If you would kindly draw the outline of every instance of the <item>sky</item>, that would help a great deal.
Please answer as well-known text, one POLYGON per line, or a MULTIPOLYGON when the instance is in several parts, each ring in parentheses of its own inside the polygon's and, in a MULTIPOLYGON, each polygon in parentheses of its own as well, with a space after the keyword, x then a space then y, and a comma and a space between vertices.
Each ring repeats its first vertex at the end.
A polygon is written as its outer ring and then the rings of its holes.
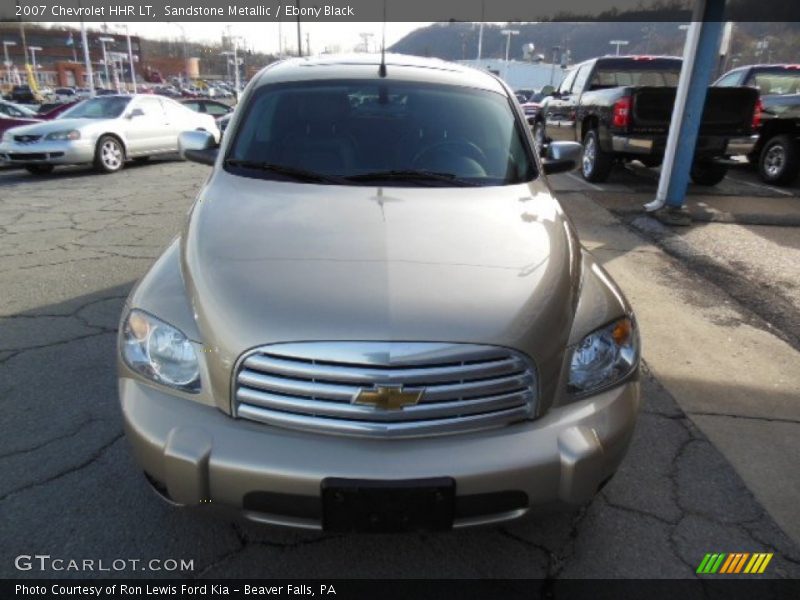
MULTIPOLYGON (((278 54, 279 25, 274 22, 235 23, 215 22, 182 22, 178 25, 171 23, 144 23, 128 22, 132 34, 159 39, 180 39, 182 35, 182 26, 188 40, 201 42, 206 40, 219 41, 230 24, 232 34, 243 37, 242 46, 257 51, 278 54)), ((306 50, 306 32, 309 36, 312 55, 326 50, 346 52, 353 51, 362 41, 359 33, 372 33, 372 49, 379 50, 383 24, 378 22, 309 23, 301 23, 304 54, 306 50)), ((413 23, 387 22, 386 27, 386 43, 387 47, 399 40, 410 32, 429 23, 413 23)), ((295 51, 297 44, 296 22, 286 22, 281 25, 284 48, 295 51)), ((124 28, 121 23, 108 22, 110 31, 122 31, 124 28)))

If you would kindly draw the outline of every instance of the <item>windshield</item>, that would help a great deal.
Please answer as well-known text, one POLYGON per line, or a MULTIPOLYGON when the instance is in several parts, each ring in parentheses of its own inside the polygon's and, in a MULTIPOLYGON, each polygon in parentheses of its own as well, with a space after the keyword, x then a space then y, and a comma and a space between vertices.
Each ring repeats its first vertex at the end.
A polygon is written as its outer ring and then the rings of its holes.
POLYGON ((117 118, 122 114, 131 100, 131 97, 120 96, 95 98, 81 102, 74 107, 62 113, 61 118, 82 118, 105 119, 117 118))
POLYGON ((225 162, 228 171, 244 176, 298 180, 301 170, 308 182, 311 174, 326 176, 316 178, 316 182, 348 185, 381 183, 387 185, 417 186, 434 185, 502 185, 528 181, 535 176, 535 166, 506 96, 482 90, 411 82, 326 81, 260 87, 246 107, 225 162))
POLYGON ((36 116, 36 112, 27 107, 8 102, 2 102, 0 105, 0 115, 17 118, 34 117, 36 116))

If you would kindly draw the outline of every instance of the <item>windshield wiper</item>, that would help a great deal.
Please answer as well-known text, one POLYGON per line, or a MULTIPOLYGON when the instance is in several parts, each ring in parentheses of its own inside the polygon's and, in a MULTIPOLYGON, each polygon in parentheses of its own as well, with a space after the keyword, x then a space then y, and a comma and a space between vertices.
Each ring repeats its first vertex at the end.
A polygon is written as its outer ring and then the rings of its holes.
POLYGON ((239 167, 273 173, 291 178, 297 181, 327 183, 346 184, 349 182, 342 178, 297 168, 271 163, 254 161, 239 159, 228 159, 223 163, 227 166, 239 167))
POLYGON ((421 170, 388 170, 365 173, 346 177, 347 180, 355 182, 394 181, 425 182, 436 182, 460 185, 463 186, 476 186, 481 185, 477 182, 460 178, 453 174, 421 170))

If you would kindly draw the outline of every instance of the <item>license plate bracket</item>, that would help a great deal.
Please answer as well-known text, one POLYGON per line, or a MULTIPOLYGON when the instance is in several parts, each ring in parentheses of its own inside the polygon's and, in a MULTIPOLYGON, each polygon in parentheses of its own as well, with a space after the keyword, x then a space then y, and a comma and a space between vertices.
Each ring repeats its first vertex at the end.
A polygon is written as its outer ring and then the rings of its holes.
POLYGON ((324 479, 321 485, 323 530, 333 532, 382 532, 445 531, 452 528, 455 508, 455 480, 447 477, 410 480, 374 480, 331 478, 324 479))

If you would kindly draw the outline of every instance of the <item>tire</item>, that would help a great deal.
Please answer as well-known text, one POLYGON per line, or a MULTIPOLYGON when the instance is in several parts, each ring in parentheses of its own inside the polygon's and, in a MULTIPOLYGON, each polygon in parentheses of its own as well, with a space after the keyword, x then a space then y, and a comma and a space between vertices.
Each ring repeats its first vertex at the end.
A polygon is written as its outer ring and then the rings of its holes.
POLYGON ((596 129, 592 129, 587 132, 583 141, 583 154, 581 162, 581 172, 585 180, 590 182, 601 183, 607 180, 613 166, 613 158, 611 154, 602 150, 599 143, 599 137, 596 129))
POLYGON ((125 157, 124 149, 121 142, 115 136, 105 135, 98 140, 95 152, 94 166, 97 171, 108 174, 116 172, 123 168, 125 157))
POLYGON ((724 179, 728 171, 729 166, 710 162, 697 162, 693 164, 690 172, 690 176, 693 182, 698 185, 709 186, 715 185, 724 179))
POLYGON ((544 147, 547 142, 544 123, 541 121, 536 121, 533 126, 534 146, 541 157, 544 147))
POLYGON ((791 184, 797 178, 800 167, 800 145, 790 135, 782 134, 770 138, 764 145, 760 154, 758 164, 759 176, 764 183, 783 185, 791 184))
POLYGON ((26 165, 25 168, 30 174, 38 176, 44 175, 52 173, 54 169, 54 165, 44 164, 38 164, 34 165, 26 165))

